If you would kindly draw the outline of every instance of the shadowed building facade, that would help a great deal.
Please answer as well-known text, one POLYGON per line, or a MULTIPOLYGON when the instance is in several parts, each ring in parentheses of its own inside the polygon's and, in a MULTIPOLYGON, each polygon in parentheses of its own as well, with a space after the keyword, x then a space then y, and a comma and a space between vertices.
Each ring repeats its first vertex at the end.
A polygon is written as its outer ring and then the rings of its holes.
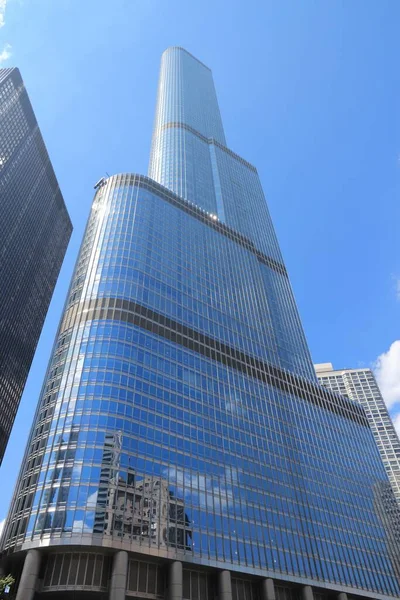
POLYGON ((0 459, 1 463, 48 308, 72 230, 70 219, 26 91, 18 69, 0 69, 0 310, 0 459))
POLYGON ((119 174, 99 181, 44 384, 2 541, 4 568, 19 574, 18 600, 75 598, 202 600, 317 600, 348 597, 389 599, 400 596, 395 539, 381 513, 394 499, 364 411, 357 403, 318 386, 289 281, 255 167, 227 148, 210 70, 182 48, 169 48, 162 57, 149 175, 119 174))

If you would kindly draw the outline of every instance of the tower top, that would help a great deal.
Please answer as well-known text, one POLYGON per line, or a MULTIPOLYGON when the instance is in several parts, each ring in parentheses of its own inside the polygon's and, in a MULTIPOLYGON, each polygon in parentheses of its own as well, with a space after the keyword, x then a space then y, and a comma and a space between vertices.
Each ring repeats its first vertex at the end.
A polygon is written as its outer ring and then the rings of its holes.
POLYGON ((189 56, 211 72, 211 69, 190 52, 184 48, 180 46, 169 46, 169 47, 165 49, 161 56, 163 56, 168 53, 174 51, 178 51, 186 53, 189 56))
POLYGON ((334 369, 333 364, 329 362, 327 363, 323 363, 315 364, 314 366, 316 373, 329 371, 333 371, 334 369))

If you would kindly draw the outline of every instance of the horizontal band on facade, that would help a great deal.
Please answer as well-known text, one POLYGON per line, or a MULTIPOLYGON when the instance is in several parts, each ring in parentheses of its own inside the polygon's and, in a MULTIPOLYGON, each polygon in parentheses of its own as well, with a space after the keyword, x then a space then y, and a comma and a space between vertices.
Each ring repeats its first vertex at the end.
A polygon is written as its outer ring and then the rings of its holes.
POLYGON ((164 200, 184 211, 191 216, 217 231, 223 235, 246 249, 255 255, 258 260, 276 272, 288 277, 286 269, 284 265, 276 260, 266 255, 258 249, 254 243, 245 236, 220 221, 214 219, 205 211, 194 204, 177 195, 147 176, 134 174, 120 174, 111 177, 104 181, 107 183, 120 177, 124 178, 125 182, 140 187, 158 195, 164 200))
POLYGON ((171 128, 179 128, 188 131, 206 143, 215 145, 230 156, 239 162, 247 167, 255 173, 257 173, 256 167, 228 148, 219 142, 214 138, 209 138, 205 136, 190 126, 182 122, 168 122, 160 127, 160 131, 162 131, 171 128))
POLYGON ((261 360, 246 354, 241 351, 139 304, 128 300, 110 297, 94 299, 74 305, 66 311, 60 330, 60 334, 72 327, 77 321, 81 323, 91 320, 117 320, 132 324, 202 355, 208 359, 216 361, 285 392, 296 396, 313 404, 358 423, 369 428, 369 423, 362 407, 320 386, 292 374, 261 360))

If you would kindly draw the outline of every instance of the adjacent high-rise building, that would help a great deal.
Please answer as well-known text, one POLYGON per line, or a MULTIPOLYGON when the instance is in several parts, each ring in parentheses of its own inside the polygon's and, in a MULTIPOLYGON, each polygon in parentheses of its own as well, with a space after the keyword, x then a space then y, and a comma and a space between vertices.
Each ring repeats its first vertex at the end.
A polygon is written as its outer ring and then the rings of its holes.
POLYGON ((372 431, 397 501, 400 506, 400 441, 387 409, 378 385, 371 369, 365 368, 334 370, 331 363, 315 364, 315 370, 320 383, 331 390, 358 402, 365 410, 372 431))
POLYGON ((210 70, 182 48, 169 48, 162 57, 149 175, 121 174, 98 180, 92 207, 3 536, 3 567, 18 578, 17 600, 46 599, 125 598, 187 600, 270 600, 371 598, 385 600, 400 596, 399 545, 386 517, 386 507, 396 503, 364 410, 358 403, 322 388, 317 381, 256 168, 227 147, 210 70))
POLYGON ((1 463, 52 295, 72 230, 71 223, 47 152, 25 88, 17 68, 0 69, 0 459, 1 463))

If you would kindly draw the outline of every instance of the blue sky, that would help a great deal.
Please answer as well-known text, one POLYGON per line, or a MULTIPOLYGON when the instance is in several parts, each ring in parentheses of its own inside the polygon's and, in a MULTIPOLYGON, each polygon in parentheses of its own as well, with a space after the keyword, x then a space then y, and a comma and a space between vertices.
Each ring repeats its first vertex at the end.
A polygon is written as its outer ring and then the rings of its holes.
POLYGON ((246 0, 70 0, 0 0, 0 65, 20 68, 74 225, 74 232, 40 341, 2 468, 1 520, 6 514, 89 209, 95 183, 102 175, 126 171, 147 172, 160 54, 169 45, 182 45, 213 69, 228 145, 258 168, 280 241, 314 361, 333 362, 336 368, 368 366, 379 362, 378 375, 393 417, 400 424, 400 256, 398 238, 400 218, 400 102, 399 37, 400 3, 393 0, 246 0))

